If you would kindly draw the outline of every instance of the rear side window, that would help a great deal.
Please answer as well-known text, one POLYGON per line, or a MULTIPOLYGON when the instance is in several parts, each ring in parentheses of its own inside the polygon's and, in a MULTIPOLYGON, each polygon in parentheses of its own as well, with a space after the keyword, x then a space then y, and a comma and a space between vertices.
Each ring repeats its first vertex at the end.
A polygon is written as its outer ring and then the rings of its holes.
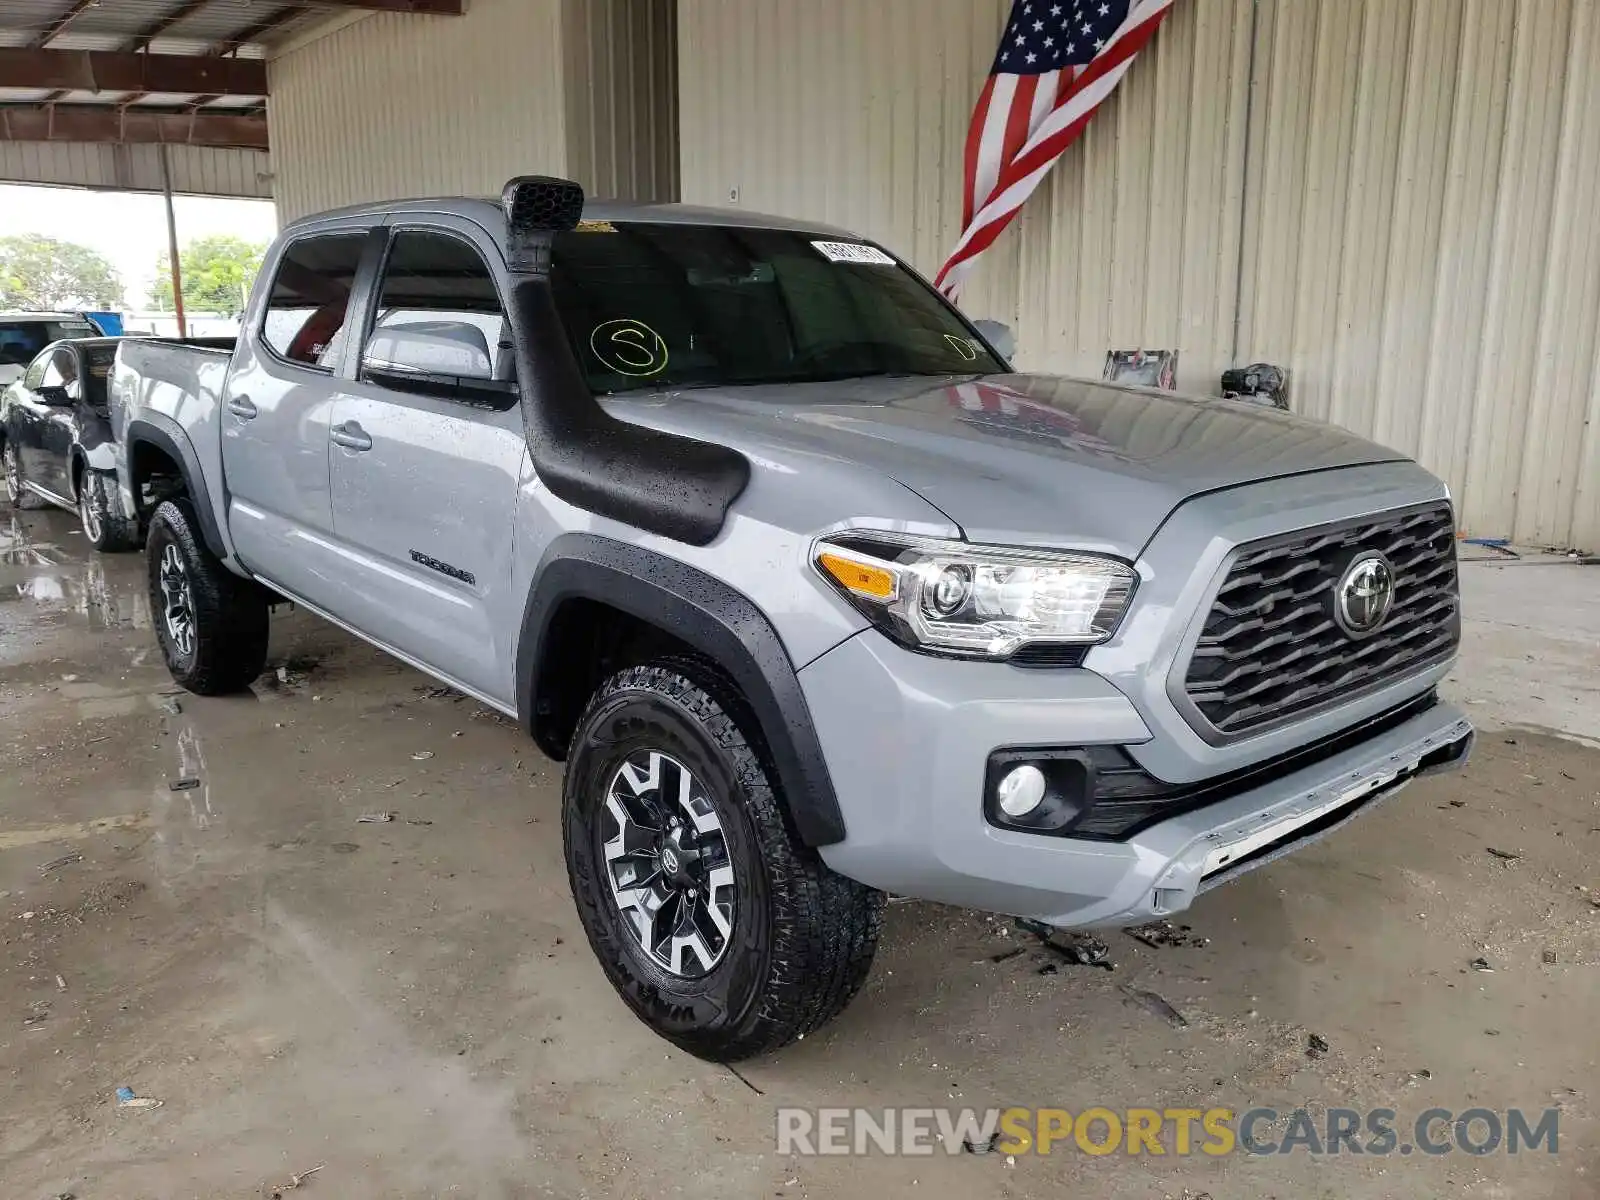
POLYGON ((295 364, 332 371, 342 353, 349 319, 349 300, 366 241, 366 231, 306 237, 291 244, 281 259, 271 288, 261 337, 277 356, 295 364))
POLYGON ((467 242, 452 235, 403 229, 394 236, 380 285, 372 329, 362 356, 365 373, 441 376, 462 380, 509 380, 513 373, 505 318, 491 273, 479 252, 467 242))

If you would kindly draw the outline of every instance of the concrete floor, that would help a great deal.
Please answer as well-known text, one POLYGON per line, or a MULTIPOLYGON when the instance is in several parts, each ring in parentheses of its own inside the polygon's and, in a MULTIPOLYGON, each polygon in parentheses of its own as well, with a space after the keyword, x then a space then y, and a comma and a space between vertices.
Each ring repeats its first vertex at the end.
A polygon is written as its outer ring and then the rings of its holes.
POLYGON ((1163 1197, 1579 1197, 1599 1192, 1600 874, 1599 744, 1600 568, 1471 564, 1464 570, 1470 630, 1452 689, 1486 729, 1466 774, 1426 781, 1332 839, 1206 896, 1185 920, 1210 944, 1156 949, 1112 934, 1113 972, 1061 966, 1002 922, 926 904, 896 904, 866 991, 828 1031, 735 1073, 681 1055, 632 1020, 592 960, 568 895, 558 836, 558 774, 509 723, 310 617, 291 616, 274 627, 274 662, 292 658, 290 679, 226 701, 175 695, 154 648, 139 556, 93 557, 67 514, 0 512, 0 1191, 8 1198, 259 1197, 319 1164, 295 1195, 342 1197, 1163 1197), (1324 1159, 1086 1156, 791 1159, 773 1151, 775 1107, 841 1105, 1358 1107, 1561 1108, 1561 1154, 1324 1159), (1188 1018, 1181 1030, 1129 1001, 1124 986, 1157 992, 1188 1018), (121 1085, 164 1102, 158 1109, 116 1108, 112 1093, 121 1085), (399 813, 394 824, 357 824, 371 810, 399 813), (1313 1032, 1331 1045, 1319 1059, 1304 1052, 1313 1032))

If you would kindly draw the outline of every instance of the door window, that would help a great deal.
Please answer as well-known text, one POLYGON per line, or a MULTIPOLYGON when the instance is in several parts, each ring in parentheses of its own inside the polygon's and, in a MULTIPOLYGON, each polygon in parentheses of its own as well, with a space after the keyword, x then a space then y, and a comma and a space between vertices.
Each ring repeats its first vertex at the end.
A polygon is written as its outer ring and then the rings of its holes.
POLYGON ((280 260, 269 297, 261 338, 278 357, 297 365, 331 372, 336 367, 345 342, 351 293, 367 237, 366 231, 305 237, 290 245, 280 260))
POLYGON ((363 373, 376 382, 481 403, 484 391, 506 395, 514 372, 508 328, 493 277, 480 253, 465 240, 446 234, 402 229, 393 239, 380 286, 373 324, 363 355, 363 373))

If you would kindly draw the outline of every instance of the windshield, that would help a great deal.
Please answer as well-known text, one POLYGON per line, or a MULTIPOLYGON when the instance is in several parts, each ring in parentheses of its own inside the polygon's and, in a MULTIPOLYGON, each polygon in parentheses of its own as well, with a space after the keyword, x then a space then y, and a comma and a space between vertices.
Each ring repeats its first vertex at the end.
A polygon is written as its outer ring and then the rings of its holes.
POLYGON ((871 375, 942 375, 999 372, 1006 369, 935 292, 882 251, 864 243, 790 231, 741 227, 587 221, 557 237, 553 251, 552 284, 557 304, 592 392, 603 394, 643 388, 826 381, 871 375))
POLYGON ((98 336, 98 330, 88 322, 76 321, 27 320, 23 321, 0 321, 0 364, 27 365, 46 345, 62 339, 98 336))

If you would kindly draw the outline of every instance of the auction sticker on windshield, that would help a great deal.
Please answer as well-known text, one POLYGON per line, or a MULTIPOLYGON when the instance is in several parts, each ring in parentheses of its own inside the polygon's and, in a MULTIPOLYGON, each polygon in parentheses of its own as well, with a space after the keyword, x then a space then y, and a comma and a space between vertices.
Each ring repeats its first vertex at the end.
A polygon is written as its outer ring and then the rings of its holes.
POLYGON ((829 241, 814 241, 810 243, 831 262, 839 262, 876 265, 896 266, 895 260, 884 252, 873 246, 857 243, 829 241))

